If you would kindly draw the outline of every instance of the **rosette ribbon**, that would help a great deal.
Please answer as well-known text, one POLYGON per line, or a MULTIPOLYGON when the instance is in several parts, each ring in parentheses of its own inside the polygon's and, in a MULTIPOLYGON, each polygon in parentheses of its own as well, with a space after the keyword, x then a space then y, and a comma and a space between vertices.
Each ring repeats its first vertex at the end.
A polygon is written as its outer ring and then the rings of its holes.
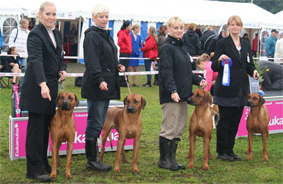
POLYGON ((230 86, 230 68, 232 64, 232 61, 230 57, 228 60, 223 60, 222 63, 223 68, 224 66, 223 72, 222 85, 226 86, 230 86))

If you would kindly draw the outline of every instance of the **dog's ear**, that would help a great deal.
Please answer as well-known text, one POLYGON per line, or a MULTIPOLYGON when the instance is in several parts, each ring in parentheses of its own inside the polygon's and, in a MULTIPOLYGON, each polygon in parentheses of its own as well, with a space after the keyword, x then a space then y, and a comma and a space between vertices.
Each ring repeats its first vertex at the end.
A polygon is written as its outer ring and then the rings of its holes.
POLYGON ((76 108, 78 106, 80 102, 76 95, 74 93, 76 104, 76 108))
POLYGON ((62 94, 60 92, 56 98, 55 103, 57 106, 58 104, 60 95, 62 94))
POLYGON ((202 104, 204 104, 209 103, 211 106, 212 102, 212 98, 211 95, 207 92, 204 93, 204 98, 202 102, 202 104))
POLYGON ((142 96, 141 99, 142 108, 144 111, 144 107, 145 107, 147 102, 146 101, 142 96))
POLYGON ((263 96, 259 95, 260 97, 260 103, 261 107, 265 102, 265 98, 264 100, 263 96))
POLYGON ((125 108, 126 106, 127 96, 126 96, 123 101, 124 105, 125 108))

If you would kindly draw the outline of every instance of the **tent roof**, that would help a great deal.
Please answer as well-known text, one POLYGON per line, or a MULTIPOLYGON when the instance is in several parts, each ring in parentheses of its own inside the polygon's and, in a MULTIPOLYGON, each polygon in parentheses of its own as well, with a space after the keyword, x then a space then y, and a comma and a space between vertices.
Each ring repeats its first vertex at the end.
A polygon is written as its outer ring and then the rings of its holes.
MULTIPOLYGON (((155 22, 167 22, 171 16, 178 16, 186 23, 194 22, 199 25, 203 25, 218 26, 226 22, 231 15, 238 15, 242 18, 245 28, 253 28, 257 29, 262 28, 270 28, 283 29, 282 19, 275 15, 252 3, 227 2, 213 1, 187 0, 145 0, 141 1, 129 0, 105 0, 101 2, 97 1, 81 0, 56 0, 54 3, 59 14, 65 14, 65 19, 70 17, 75 18, 81 16, 85 18, 91 18, 91 9, 97 4, 104 4, 110 9, 110 20, 129 20, 155 22)), ((4 4, 3 2, 0 9, 2 14, 2 5, 11 9, 11 14, 14 13, 24 12, 25 15, 30 17, 32 12, 33 13, 37 11, 41 3, 46 0, 6 0, 4 4)), ((59 16, 58 18, 63 18, 59 16)))
POLYGON ((275 14, 276 16, 283 20, 283 10, 275 14))

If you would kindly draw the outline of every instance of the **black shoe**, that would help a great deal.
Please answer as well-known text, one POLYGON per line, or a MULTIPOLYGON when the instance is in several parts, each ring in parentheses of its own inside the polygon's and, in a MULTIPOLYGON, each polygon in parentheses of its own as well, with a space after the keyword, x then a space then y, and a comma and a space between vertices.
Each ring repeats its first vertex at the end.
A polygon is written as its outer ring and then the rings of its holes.
POLYGON ((229 157, 230 156, 234 158, 234 160, 239 161, 241 160, 241 157, 238 156, 233 153, 229 153, 229 157))
POLYGON ((35 177, 31 177, 27 176, 28 179, 35 179, 41 182, 47 182, 51 181, 51 178, 47 175, 39 175, 35 177))
POLYGON ((152 87, 151 84, 145 83, 147 84, 141 85, 144 87, 152 87))
POLYGON ((112 166, 107 164, 102 163, 100 160, 95 161, 97 162, 87 162, 86 168, 88 169, 100 171, 104 171, 107 172, 111 170, 112 168, 112 166))
POLYGON ((224 154, 219 154, 217 155, 217 159, 220 159, 224 161, 234 161, 234 158, 230 156, 226 153, 222 153, 224 154))

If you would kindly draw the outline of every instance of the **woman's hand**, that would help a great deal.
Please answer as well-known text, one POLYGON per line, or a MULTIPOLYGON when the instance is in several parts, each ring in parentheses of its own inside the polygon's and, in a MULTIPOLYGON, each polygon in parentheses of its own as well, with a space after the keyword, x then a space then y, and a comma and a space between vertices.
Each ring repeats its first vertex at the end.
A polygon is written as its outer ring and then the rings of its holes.
POLYGON ((206 87, 208 85, 207 81, 203 79, 202 81, 201 79, 201 82, 199 84, 200 87, 206 87))
POLYGON ((121 64, 119 64, 118 67, 118 71, 120 72, 124 72, 125 70, 125 66, 121 64))
POLYGON ((253 77, 256 81, 259 77, 259 75, 256 69, 255 71, 254 69, 253 73, 253 77))
POLYGON ((228 60, 229 58, 227 55, 223 54, 219 57, 218 61, 220 62, 224 60, 228 60))
POLYGON ((107 83, 104 81, 100 83, 99 88, 103 91, 108 91, 107 83))
POLYGON ((67 75, 66 71, 61 71, 59 72, 60 80, 63 81, 66 79, 67 75))
POLYGON ((41 82, 39 86, 41 87, 41 94, 42 98, 47 99, 50 101, 51 101, 50 90, 46 84, 46 82, 41 82))
POLYGON ((177 92, 171 94, 171 99, 176 102, 179 102, 180 100, 180 98, 177 92))

